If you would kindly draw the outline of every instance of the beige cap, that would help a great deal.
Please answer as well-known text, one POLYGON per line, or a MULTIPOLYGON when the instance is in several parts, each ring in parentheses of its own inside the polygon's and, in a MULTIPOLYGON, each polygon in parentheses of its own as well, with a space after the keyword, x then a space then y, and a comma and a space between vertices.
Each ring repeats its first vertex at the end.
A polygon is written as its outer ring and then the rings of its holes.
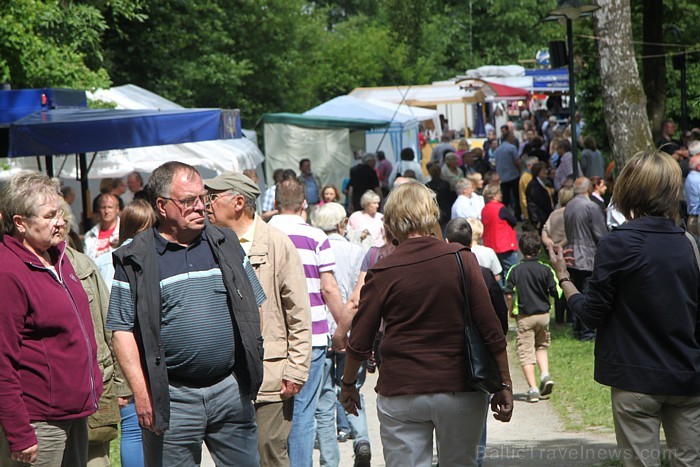
POLYGON ((230 171, 227 171, 212 179, 204 180, 204 184, 207 189, 220 190, 233 190, 243 195, 245 198, 255 200, 260 195, 260 191, 257 185, 248 177, 244 174, 230 171))

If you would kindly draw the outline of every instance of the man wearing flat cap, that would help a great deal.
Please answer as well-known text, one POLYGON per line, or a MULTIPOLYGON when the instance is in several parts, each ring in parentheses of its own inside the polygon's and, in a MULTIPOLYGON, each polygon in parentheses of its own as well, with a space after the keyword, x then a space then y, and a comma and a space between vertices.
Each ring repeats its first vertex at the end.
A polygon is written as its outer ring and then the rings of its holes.
POLYGON ((310 303, 304 272, 299 254, 288 236, 263 221, 256 213, 256 199, 261 194, 255 183, 244 174, 226 171, 218 177, 203 181, 210 194, 210 203, 207 209, 208 218, 211 224, 232 229, 238 236, 268 299, 260 307, 260 318, 264 343, 264 376, 262 385, 255 402, 259 452, 261 465, 289 465, 288 448, 288 438, 291 430, 294 398, 308 378, 311 352, 311 328, 310 303))

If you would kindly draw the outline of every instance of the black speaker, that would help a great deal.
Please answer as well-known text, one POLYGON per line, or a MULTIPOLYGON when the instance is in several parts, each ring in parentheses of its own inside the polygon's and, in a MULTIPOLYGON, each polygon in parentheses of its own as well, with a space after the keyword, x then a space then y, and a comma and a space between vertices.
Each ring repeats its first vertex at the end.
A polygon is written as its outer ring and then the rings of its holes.
POLYGON ((551 68, 559 68, 568 66, 568 58, 567 54, 566 45, 564 41, 550 41, 549 44, 550 64, 551 68))

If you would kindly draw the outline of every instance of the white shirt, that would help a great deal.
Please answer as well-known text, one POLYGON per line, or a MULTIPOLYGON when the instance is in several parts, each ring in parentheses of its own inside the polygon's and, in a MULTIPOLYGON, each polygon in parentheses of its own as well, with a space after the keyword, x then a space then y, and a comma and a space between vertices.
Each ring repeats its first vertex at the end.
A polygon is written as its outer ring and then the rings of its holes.
POLYGON ((458 217, 481 219, 481 212, 485 205, 484 198, 476 193, 472 193, 471 197, 469 198, 461 194, 453 204, 451 210, 451 218, 454 219, 458 217))
POLYGON ((494 250, 488 247, 481 245, 475 245, 471 247, 471 250, 475 255, 480 266, 488 268, 495 276, 502 273, 502 267, 494 250))

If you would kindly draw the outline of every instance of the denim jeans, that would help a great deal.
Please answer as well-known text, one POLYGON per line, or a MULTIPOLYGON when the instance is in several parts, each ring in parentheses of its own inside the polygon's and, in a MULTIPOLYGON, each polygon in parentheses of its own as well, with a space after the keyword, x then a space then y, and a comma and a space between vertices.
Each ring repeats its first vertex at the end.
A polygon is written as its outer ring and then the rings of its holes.
POLYGON ((241 392, 234 375, 230 375, 218 383, 205 387, 194 387, 170 381, 170 427, 164 434, 159 436, 148 430, 143 430, 144 457, 147 467, 171 467, 200 465, 202 458, 202 442, 206 443, 208 449, 217 465, 249 467, 259 466, 259 459, 254 407, 252 401, 241 392))
POLYGON ((505 280, 509 271, 511 267, 517 263, 518 258, 517 251, 509 251, 511 252, 497 253, 498 258, 503 270, 502 272, 501 279, 502 286, 506 285, 505 284, 505 280))
POLYGON ((337 431, 341 433, 341 431, 345 433, 350 434, 350 428, 348 419, 345 411, 340 401, 336 399, 336 415, 337 431))
POLYGON ((128 404, 120 409, 121 421, 121 438, 120 451, 122 467, 144 467, 144 462, 142 436, 141 428, 138 423, 138 418, 136 414, 135 405, 133 398, 128 404))
POLYGON ((317 426, 316 433, 319 442, 320 458, 320 462, 321 466, 338 467, 340 459, 340 454, 337 439, 335 420, 335 411, 337 398, 333 384, 331 373, 333 362, 333 358, 325 358, 324 364, 323 377, 321 392, 315 413, 315 417, 317 426))
POLYGON ((316 424, 315 413, 321 391, 325 357, 327 351, 326 346, 312 347, 310 370, 307 381, 300 392, 295 396, 293 421, 289 441, 289 449, 290 467, 312 467, 313 461, 313 450, 316 431, 316 424))
MULTIPOLYGON (((365 405, 363 395, 360 394, 362 409, 358 409, 358 415, 345 413, 341 405, 340 409, 344 414, 349 425, 350 431, 353 437, 353 448, 361 441, 365 441, 369 442, 369 438, 366 417, 365 405)), ((335 368, 335 383, 337 387, 341 387, 341 380, 344 372, 345 352, 334 352, 335 368)), ((360 391, 366 379, 366 367, 364 363, 360 366, 357 375, 357 381, 356 386, 360 391)))

